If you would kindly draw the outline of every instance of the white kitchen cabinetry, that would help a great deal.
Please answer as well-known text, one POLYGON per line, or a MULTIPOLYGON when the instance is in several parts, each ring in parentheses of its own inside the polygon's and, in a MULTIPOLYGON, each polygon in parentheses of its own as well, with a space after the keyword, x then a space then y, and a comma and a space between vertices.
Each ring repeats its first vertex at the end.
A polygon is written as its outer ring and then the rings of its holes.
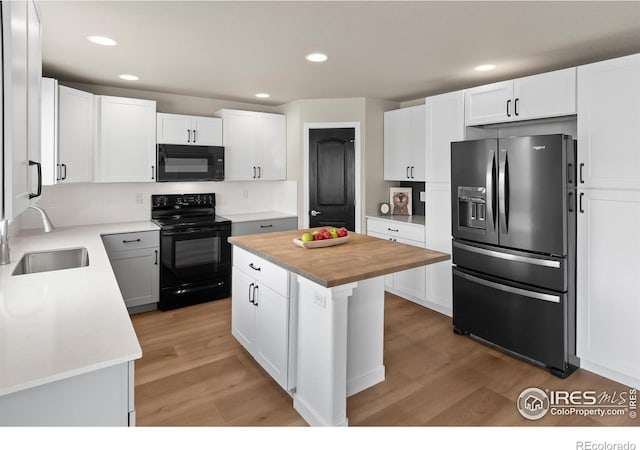
POLYGON ((640 134, 638 128, 640 121, 640 54, 637 54, 578 67, 578 158, 579 188, 613 188, 640 189, 640 134))
POLYGON ((286 180, 286 115, 227 109, 223 109, 216 112, 216 116, 221 117, 223 126, 223 144, 225 148, 225 180, 231 181, 236 180, 286 180))
POLYGON ((565 69, 477 87, 465 91, 465 124, 469 126, 537 119, 576 114, 576 68, 565 69))
MULTIPOLYGON (((367 234, 370 236, 414 246, 424 248, 425 244, 425 229, 424 225, 406 223, 397 221, 383 219, 367 218, 367 234)), ((419 304, 424 305, 425 299, 425 266, 415 268, 385 276, 385 289, 395 294, 410 300, 419 304)))
POLYGON ((159 299, 159 234, 156 230, 147 232, 125 233, 102 236, 103 241, 108 254, 111 265, 125 303, 130 312, 137 312, 142 309, 154 309, 159 299))
POLYGON ((49 78, 42 78, 42 136, 43 184, 50 185, 59 183, 82 182, 93 182, 94 149, 95 135, 95 96, 90 93, 63 86, 59 86, 57 80, 49 78))
POLYGON ((218 118, 161 113, 157 113, 157 144, 175 144, 190 145, 213 146, 222 146, 222 120, 218 118))
POLYGON ((640 328, 637 323, 640 316, 640 303, 638 295, 638 275, 640 271, 640 235, 637 228, 640 223, 640 191, 584 190, 579 193, 577 272, 577 355, 581 360, 581 367, 640 389, 640 328))
POLYGON ((4 204, 3 219, 14 219, 32 203, 38 199, 42 184, 40 165, 41 161, 40 136, 40 88, 42 68, 41 49, 41 32, 39 14, 35 2, 31 1, 2 2, 2 68, 4 97, 2 114, 3 124, 3 156, 5 169, 2 176, 4 204))
POLYGON ((232 334, 264 369, 286 390, 288 381, 289 345, 289 273, 284 269, 235 246, 233 250, 232 299, 232 334))
POLYGON ((0 426, 135 426, 134 381, 134 361, 124 363, 12 393, 0 397, 0 426))
POLYGON ((425 181, 425 104, 412 107, 384 112, 384 179, 394 181, 400 180, 425 181))
POLYGON ((148 182, 155 181, 156 175, 156 101, 106 96, 99 96, 98 141, 98 148, 96 168, 96 182, 148 182))
POLYGON ((425 121, 426 125, 425 136, 426 162, 426 183, 450 183, 451 169, 450 159, 451 151, 451 142, 464 140, 465 135, 464 108, 464 91, 458 91, 425 98, 425 121))
MULTIPOLYGON (((450 184, 427 183, 426 190, 426 210, 425 214, 426 232, 425 248, 452 254, 451 229, 451 191, 450 184)), ((426 275, 426 297, 425 306, 452 317, 452 267, 451 260, 437 264, 433 264, 425 267, 426 275)))

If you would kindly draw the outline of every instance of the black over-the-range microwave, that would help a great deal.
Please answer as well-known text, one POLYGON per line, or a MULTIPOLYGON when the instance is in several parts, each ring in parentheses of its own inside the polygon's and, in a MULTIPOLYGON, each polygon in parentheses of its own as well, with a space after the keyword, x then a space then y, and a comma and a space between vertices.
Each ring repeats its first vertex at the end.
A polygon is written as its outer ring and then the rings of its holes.
POLYGON ((197 146, 170 144, 157 144, 157 181, 161 182, 178 181, 224 181, 224 147, 220 146, 197 146))

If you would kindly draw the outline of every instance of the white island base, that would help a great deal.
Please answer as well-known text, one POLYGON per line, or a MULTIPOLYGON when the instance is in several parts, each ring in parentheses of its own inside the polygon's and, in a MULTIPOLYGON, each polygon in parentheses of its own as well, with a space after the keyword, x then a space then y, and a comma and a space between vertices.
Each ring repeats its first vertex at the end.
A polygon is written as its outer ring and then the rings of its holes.
POLYGON ((295 307, 290 313, 296 314, 297 322, 291 336, 295 388, 292 392, 294 407, 311 426, 347 426, 346 401, 348 397, 385 380, 385 368, 383 363, 384 313, 384 277, 373 278, 329 288, 320 285, 292 272, 292 286, 297 288, 295 307))

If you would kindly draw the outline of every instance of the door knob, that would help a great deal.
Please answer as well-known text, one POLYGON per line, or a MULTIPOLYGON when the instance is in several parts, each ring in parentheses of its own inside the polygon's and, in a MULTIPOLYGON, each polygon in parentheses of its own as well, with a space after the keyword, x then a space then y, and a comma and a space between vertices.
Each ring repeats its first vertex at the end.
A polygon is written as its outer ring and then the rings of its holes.
POLYGON ((310 214, 314 217, 318 216, 316 215, 320 215, 323 213, 319 212, 321 211, 311 210, 310 214))

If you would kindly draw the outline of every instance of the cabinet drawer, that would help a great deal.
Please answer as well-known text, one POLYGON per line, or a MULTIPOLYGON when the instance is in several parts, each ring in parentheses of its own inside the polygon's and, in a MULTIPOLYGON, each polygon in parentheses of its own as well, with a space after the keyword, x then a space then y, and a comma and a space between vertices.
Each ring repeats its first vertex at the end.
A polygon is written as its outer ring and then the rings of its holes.
POLYGON ((236 222, 232 223, 232 235, 235 236, 255 234, 291 230, 297 229, 297 217, 290 218, 284 218, 267 220, 243 222, 236 222))
POLYGON ((147 231, 145 232, 124 233, 105 235, 101 237, 108 253, 112 253, 117 252, 136 249, 159 247, 159 231, 147 231))
POLYGON ((367 219, 367 232, 371 231, 376 233, 380 233, 389 236, 398 237, 415 241, 424 244, 425 238, 425 227, 419 225, 383 220, 367 219))
POLYGON ((244 250, 234 245, 233 250, 233 266, 247 274, 258 282, 267 286, 279 294, 288 298, 288 292, 289 280, 288 271, 258 256, 244 250))

